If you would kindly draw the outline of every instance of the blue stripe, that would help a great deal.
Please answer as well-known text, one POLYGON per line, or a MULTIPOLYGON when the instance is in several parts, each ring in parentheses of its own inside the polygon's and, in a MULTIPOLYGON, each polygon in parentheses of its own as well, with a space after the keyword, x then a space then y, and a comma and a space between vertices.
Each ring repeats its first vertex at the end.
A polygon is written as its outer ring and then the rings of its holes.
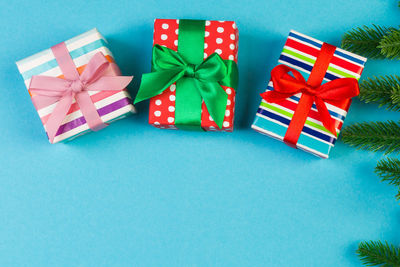
MULTIPOLYGON (((292 32, 290 32, 289 35, 290 36, 302 41, 310 44, 319 48, 319 50, 322 46, 321 44, 316 42, 312 40, 296 34, 292 32)), ((365 63, 366 62, 362 60, 349 55, 340 51, 336 50, 335 51, 335 55, 341 56, 342 57, 359 64, 364 65, 365 63)))
MULTIPOLYGON (((345 117, 345 116, 339 114, 333 111, 329 110, 328 110, 331 116, 335 116, 334 117, 339 119, 343 121, 344 121, 345 117)), ((295 96, 291 96, 290 99, 294 100, 298 103, 300 99, 299 97, 295 96)), ((268 86, 267 90, 274 90, 273 87, 269 86, 268 86)), ((316 105, 314 104, 313 103, 312 108, 317 109, 316 105)))
MULTIPOLYGON (((298 143, 304 146, 317 151, 324 155, 328 156, 329 152, 331 148, 331 145, 325 143, 313 138, 306 135, 301 134, 299 138, 298 143)), ((255 121, 254 119, 253 125, 265 130, 272 132, 283 138, 286 132, 287 128, 283 126, 270 121, 264 118, 257 116, 256 115, 255 121)))
MULTIPOLYGON (((72 58, 73 59, 77 58, 92 51, 101 47, 107 47, 107 43, 102 39, 98 39, 98 40, 76 49, 72 51, 70 51, 70 54, 72 58)), ((38 75, 42 73, 58 66, 57 60, 53 59, 23 73, 22 74, 24 80, 30 79, 33 75, 38 75)))
MULTIPOLYGON (((320 139, 330 143, 334 144, 336 140, 337 139, 333 137, 320 132, 310 128, 308 126, 304 125, 302 132, 306 133, 320 139)), ((286 125, 289 125, 290 121, 290 119, 283 117, 279 115, 263 109, 259 108, 257 112, 258 113, 265 116, 280 122, 286 125)))
MULTIPOLYGON (((313 66, 297 60, 291 57, 281 54, 279 60, 290 63, 291 64, 308 71, 311 72, 313 66)), ((332 80, 340 78, 328 72, 326 72, 324 77, 329 80, 331 81, 332 80)))
POLYGON ((322 46, 323 45, 319 43, 312 40, 296 34, 297 33, 290 32, 289 35, 291 37, 293 37, 299 40, 310 44, 319 48, 319 50, 322 46))

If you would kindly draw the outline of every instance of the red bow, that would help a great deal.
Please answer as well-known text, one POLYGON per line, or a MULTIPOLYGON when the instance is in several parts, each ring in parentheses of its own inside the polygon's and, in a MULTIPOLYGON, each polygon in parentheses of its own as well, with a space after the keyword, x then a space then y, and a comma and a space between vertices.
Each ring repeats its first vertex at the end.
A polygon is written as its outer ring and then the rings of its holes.
POLYGON ((353 78, 344 78, 336 79, 316 87, 313 87, 309 85, 299 71, 296 70, 285 65, 278 65, 271 71, 271 79, 273 83, 274 91, 265 92, 261 94, 262 98, 268 102, 274 103, 278 103, 283 100, 298 93, 302 93, 302 96, 295 111, 291 122, 289 125, 285 138, 289 135, 298 136, 288 140, 290 144, 295 145, 303 127, 313 103, 315 103, 322 122, 325 128, 329 130, 332 134, 336 136, 335 120, 330 115, 325 103, 327 101, 345 101, 359 94, 358 81, 353 78), (292 72, 293 76, 288 73, 292 72))

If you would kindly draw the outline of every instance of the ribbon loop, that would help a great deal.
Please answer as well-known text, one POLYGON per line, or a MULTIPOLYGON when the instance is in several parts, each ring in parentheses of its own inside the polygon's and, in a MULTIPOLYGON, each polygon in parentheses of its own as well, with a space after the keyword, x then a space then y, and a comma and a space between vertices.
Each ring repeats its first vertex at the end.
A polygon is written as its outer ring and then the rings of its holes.
POLYGON ((100 52, 96 53, 87 64, 80 76, 67 49, 65 43, 62 43, 52 47, 53 53, 66 79, 44 76, 33 76, 30 83, 29 91, 35 94, 37 99, 37 103, 45 102, 46 97, 57 97, 58 101, 45 126, 50 142, 53 143, 55 137, 72 104, 74 97, 90 129, 95 131, 105 127, 106 125, 101 119, 94 104, 91 99, 87 91, 118 91, 122 90, 129 84, 133 77, 131 76, 105 76, 106 70, 109 68, 110 64, 104 55, 100 52))

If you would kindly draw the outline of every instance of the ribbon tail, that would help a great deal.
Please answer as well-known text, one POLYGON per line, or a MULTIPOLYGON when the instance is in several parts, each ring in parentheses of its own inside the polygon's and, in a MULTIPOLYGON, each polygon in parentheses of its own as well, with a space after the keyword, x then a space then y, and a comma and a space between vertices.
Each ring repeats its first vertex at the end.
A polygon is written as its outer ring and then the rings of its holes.
POLYGON ((84 117, 90 129, 94 131, 97 131, 106 127, 107 125, 102 120, 90 96, 87 92, 83 91, 75 95, 75 98, 84 117))
POLYGON ((58 130, 60 127, 68 112, 73 100, 72 94, 65 96, 57 103, 49 118, 45 124, 46 131, 48 135, 50 142, 53 143, 58 130))
POLYGON ((218 82, 203 82, 196 80, 196 85, 199 90, 200 94, 204 101, 208 111, 215 122, 220 129, 222 129, 224 119, 228 96, 221 86, 218 82))
POLYGON ((224 60, 225 66, 226 64, 227 73, 225 77, 219 82, 221 85, 236 89, 238 86, 239 78, 238 80, 239 74, 238 67, 235 61, 231 60, 224 60))
POLYGON ((324 102, 324 101, 319 98, 316 98, 315 101, 318 111, 319 114, 321 118, 321 120, 325 128, 331 132, 336 138, 337 136, 336 128, 335 126, 335 122, 332 118, 324 102))
POLYGON ((171 85, 181 78, 184 74, 184 70, 181 68, 175 68, 170 70, 162 70, 154 72, 143 74, 140 87, 134 102, 134 104, 150 98, 162 93, 166 89, 171 85))

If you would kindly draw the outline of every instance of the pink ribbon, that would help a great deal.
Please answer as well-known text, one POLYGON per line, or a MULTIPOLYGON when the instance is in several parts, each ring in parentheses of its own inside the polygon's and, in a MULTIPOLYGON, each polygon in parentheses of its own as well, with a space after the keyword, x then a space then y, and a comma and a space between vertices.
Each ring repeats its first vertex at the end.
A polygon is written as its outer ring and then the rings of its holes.
POLYGON ((134 76, 106 76, 107 70, 110 64, 104 55, 100 52, 96 53, 89 61, 81 75, 80 76, 64 42, 51 48, 57 62, 63 74, 65 79, 55 77, 43 76, 32 76, 29 89, 35 96, 38 106, 47 101, 49 97, 56 98, 58 102, 45 125, 46 131, 52 144, 58 130, 66 116, 72 104, 73 99, 75 99, 90 129, 96 131, 108 126, 101 119, 94 104, 91 99, 87 91, 122 91, 131 81, 134 76))

